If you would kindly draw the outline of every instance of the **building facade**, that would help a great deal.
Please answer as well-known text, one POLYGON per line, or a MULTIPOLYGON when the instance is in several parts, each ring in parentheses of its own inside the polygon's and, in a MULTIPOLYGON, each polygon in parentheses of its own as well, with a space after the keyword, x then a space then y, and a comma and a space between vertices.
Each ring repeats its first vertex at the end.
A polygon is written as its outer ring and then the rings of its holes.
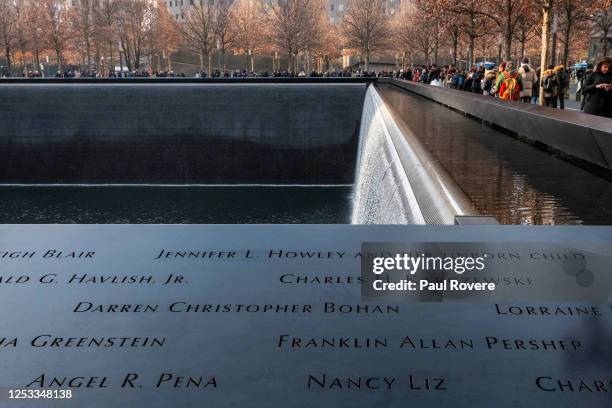
POLYGON ((589 43, 588 60, 594 62, 606 56, 612 56, 612 34, 611 32, 605 40, 601 34, 597 35, 593 35, 590 39, 589 43), (604 55, 604 50, 607 41, 607 55, 604 55))
MULTIPOLYGON (((329 15, 329 21, 333 24, 339 23, 343 20, 347 7, 348 0, 327 0, 327 11, 329 15)), ((201 1, 199 0, 165 0, 165 3, 171 15, 175 17, 175 19, 179 21, 184 20, 184 7, 190 4, 194 4, 194 1, 201 1)), ((390 13, 394 13, 400 6, 402 0, 385 0, 386 4, 386 10, 390 13)), ((210 2, 210 4, 214 4, 214 2, 220 0, 201 0, 210 2)), ((231 3, 235 0, 227 0, 231 3)), ((275 0, 263 0, 269 2, 275 0)))

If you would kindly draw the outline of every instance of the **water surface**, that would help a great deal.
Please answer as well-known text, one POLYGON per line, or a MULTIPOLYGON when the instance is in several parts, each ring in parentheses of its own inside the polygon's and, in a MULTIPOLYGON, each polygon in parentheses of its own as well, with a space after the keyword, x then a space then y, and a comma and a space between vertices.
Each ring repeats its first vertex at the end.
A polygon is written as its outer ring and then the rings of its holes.
POLYGON ((381 96, 406 122, 473 202, 481 213, 495 216, 501 224, 573 224, 612 225, 612 183, 607 180, 543 151, 432 101, 406 92, 391 86, 381 85, 381 96))
POLYGON ((350 219, 352 186, 344 186, 156 186, 1 186, 0 191, 0 223, 216 223, 348 223, 350 219))

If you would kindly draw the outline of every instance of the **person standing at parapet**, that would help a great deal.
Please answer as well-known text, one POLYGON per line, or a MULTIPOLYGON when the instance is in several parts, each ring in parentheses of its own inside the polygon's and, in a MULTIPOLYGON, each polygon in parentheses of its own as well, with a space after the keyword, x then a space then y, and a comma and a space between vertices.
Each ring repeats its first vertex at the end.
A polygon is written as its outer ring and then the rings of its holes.
POLYGON ((586 70, 580 75, 580 79, 578 84, 577 91, 580 95, 580 110, 584 110, 586 99, 585 95, 583 91, 585 83, 588 82, 588 79, 593 72, 594 68, 593 65, 589 63, 587 66, 586 70))
POLYGON ((522 65, 519 69, 519 74, 520 74, 523 86, 520 92, 520 98, 522 102, 530 103, 532 98, 533 90, 533 86, 537 79, 535 70, 529 65, 529 58, 523 58, 522 65))
POLYGON ((505 100, 518 101, 520 96, 520 92, 523 88, 522 80, 521 77, 517 71, 513 62, 510 61, 506 63, 505 68, 498 77, 496 83, 496 89, 498 90, 499 98, 505 100))
POLYGON ((547 69, 544 71, 541 83, 541 87, 544 89, 545 106, 549 107, 556 108, 556 103, 558 92, 558 79, 553 65, 549 65, 547 69))
POLYGON ((484 95, 490 96, 494 96, 494 91, 495 83, 497 76, 497 71, 494 67, 490 70, 486 71, 484 77, 481 81, 481 88, 484 95))
POLYGON ((558 92, 557 97, 559 101, 559 108, 564 110, 564 101, 566 96, 569 92, 569 83, 570 79, 565 69, 564 65, 560 64, 560 65, 555 66, 554 70, 555 69, 558 81, 558 92))
POLYGON ((612 59, 607 57, 598 62, 593 73, 587 78, 582 91, 586 99, 584 109, 584 113, 612 118, 612 59))

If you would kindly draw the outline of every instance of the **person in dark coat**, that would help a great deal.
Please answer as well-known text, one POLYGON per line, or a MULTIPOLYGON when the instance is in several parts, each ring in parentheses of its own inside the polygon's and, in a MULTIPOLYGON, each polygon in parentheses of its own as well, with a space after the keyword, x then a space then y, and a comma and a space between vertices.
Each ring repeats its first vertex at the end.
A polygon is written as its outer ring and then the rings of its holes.
POLYGON ((597 65, 593 73, 587 79, 582 90, 586 98, 584 108, 584 113, 612 118, 612 59, 608 57, 604 57, 597 65))
POLYGON ((580 97, 580 110, 584 110, 584 107, 586 100, 583 90, 585 83, 588 82, 588 78, 592 73, 594 69, 593 64, 588 64, 586 70, 580 75, 580 79, 578 85, 578 89, 580 97))

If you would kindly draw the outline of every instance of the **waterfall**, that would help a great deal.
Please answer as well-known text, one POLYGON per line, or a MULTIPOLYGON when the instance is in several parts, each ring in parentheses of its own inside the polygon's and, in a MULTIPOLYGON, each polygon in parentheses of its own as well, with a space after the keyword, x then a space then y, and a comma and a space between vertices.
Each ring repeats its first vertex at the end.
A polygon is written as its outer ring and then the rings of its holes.
POLYGON ((462 215, 474 212, 470 202, 437 162, 404 124, 396 121, 379 94, 375 86, 370 86, 366 94, 362 115, 355 178, 355 188, 351 224, 454 224, 454 215, 462 215))

